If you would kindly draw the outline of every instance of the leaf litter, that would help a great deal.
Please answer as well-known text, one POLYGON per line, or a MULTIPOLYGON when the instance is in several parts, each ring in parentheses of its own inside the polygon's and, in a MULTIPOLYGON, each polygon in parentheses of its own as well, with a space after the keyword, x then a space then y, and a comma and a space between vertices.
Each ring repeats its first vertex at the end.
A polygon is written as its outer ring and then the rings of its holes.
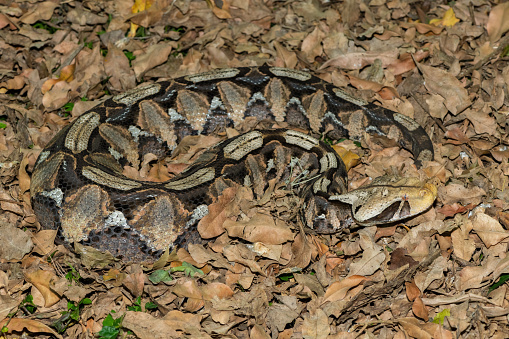
MULTIPOLYGON (((509 79, 509 4, 462 0, 450 3, 379 1, 364 2, 228 0, 221 1, 181 0, 91 2, 63 1, 4 2, 0 8, 0 173, 1 187, 0 312, 2 332, 11 338, 28 333, 37 337, 108 338, 132 336, 142 338, 208 338, 224 336, 235 338, 354 338, 358 336, 432 338, 509 337, 509 262, 507 254, 509 239, 509 153, 508 149, 509 79), (304 233, 294 217, 300 202, 278 182, 267 182, 268 189, 239 187, 226 190, 197 228, 207 243, 168 253, 153 265, 126 264, 96 250, 78 245, 72 251, 54 244, 54 231, 41 230, 31 207, 29 192, 30 178, 38 153, 60 129, 91 107, 142 82, 153 82, 222 67, 252 66, 265 64, 309 70, 358 96, 416 119, 432 137, 436 157, 417 171, 409 154, 390 141, 368 135, 361 144, 341 141, 352 189, 386 173, 439 180, 439 196, 431 210, 402 224, 385 227, 354 228, 342 234, 321 236, 304 233)), ((125 175, 160 182, 183 170, 214 137, 184 142, 170 164, 153 155, 143 159, 142 169, 125 168, 125 175)), ((250 127, 255 121, 247 119, 244 125, 250 127)), ((231 130, 229 136, 243 132, 231 130)))

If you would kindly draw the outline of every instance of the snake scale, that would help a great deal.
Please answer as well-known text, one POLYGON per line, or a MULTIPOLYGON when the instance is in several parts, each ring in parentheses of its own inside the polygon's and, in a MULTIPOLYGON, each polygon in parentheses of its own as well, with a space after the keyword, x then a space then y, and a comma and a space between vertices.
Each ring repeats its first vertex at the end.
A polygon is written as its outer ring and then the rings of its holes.
POLYGON ((240 184, 252 187, 256 194, 262 194, 269 179, 285 180, 295 174, 295 167, 308 176, 298 191, 304 202, 300 215, 304 224, 320 232, 330 233, 349 226, 353 220, 351 208, 344 203, 353 204, 353 217, 367 224, 390 222, 422 212, 434 201, 433 193, 407 180, 384 182, 345 199, 347 174, 343 162, 330 145, 318 139, 325 136, 333 141, 343 138, 358 140, 367 132, 396 140, 403 147, 411 151, 416 165, 433 158, 433 147, 429 137, 421 126, 406 116, 350 96, 340 89, 306 72, 276 67, 264 66, 220 69, 163 82, 145 84, 111 98, 81 115, 57 134, 41 152, 32 174, 31 195, 35 213, 44 228, 58 230, 58 238, 68 244, 79 242, 113 254, 129 261, 151 261, 169 247, 182 246, 201 240, 196 225, 208 212, 208 208, 227 187, 240 184), (242 134, 221 142, 207 151, 193 164, 169 181, 153 182, 136 180, 123 174, 124 165, 139 168, 145 154, 168 155, 185 136, 223 133, 228 126, 241 130, 242 134), (248 120, 252 122, 256 127, 245 127, 248 120))

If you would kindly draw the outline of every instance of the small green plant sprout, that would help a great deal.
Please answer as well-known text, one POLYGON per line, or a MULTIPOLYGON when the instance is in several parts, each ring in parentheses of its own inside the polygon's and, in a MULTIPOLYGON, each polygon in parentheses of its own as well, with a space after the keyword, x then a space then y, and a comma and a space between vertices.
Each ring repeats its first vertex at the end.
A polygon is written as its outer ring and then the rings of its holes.
MULTIPOLYGON (((142 312, 141 301, 141 296, 138 296, 133 302, 133 306, 128 306, 127 308, 129 311, 142 312)), ((145 310, 157 309, 157 305, 155 303, 151 302, 147 302, 145 305, 145 310)))
POLYGON ((110 314, 107 315, 102 324, 103 326, 101 330, 97 333, 99 337, 99 339, 116 339, 120 333, 120 331, 122 327, 122 323, 124 316, 114 319, 111 313, 115 313, 116 312, 112 310, 110 314))
POLYGON ((69 263, 68 263, 70 270, 65 276, 66 279, 72 284, 73 280, 76 283, 78 283, 81 278, 81 277, 78 271, 69 263))
POLYGON ((67 311, 61 312, 62 316, 51 325, 56 329, 58 333, 62 333, 68 328, 70 324, 79 322, 80 318, 80 311, 84 305, 92 304, 92 302, 89 298, 85 298, 77 303, 69 301, 67 305, 67 311))
POLYGON ((36 311, 37 307, 33 302, 33 296, 30 294, 28 294, 23 300, 20 305, 20 307, 28 316, 28 314, 32 314, 36 311))

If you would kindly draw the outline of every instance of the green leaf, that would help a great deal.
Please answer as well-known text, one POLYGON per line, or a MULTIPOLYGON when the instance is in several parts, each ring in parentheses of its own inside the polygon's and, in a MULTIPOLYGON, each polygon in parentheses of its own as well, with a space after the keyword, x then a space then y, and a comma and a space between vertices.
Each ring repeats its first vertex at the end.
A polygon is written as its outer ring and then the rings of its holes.
POLYGON ((103 326, 101 330, 97 333, 99 335, 99 339, 116 339, 118 336, 120 332, 120 331, 118 328, 110 326, 103 326))
POLYGON ((103 328, 98 332, 99 338, 100 339, 115 339, 119 335, 121 326, 123 320, 123 316, 119 317, 120 318, 114 319, 111 314, 116 312, 113 309, 110 314, 107 315, 102 324, 103 328))
POLYGON ((82 299, 79 303, 81 305, 87 305, 92 303, 91 299, 87 298, 82 299))
POLYGON ((0 123, 0 128, 2 129, 6 129, 7 125, 4 123, 0 123))
POLYGON ((285 282, 290 280, 290 279, 294 278, 294 275, 291 273, 284 273, 286 274, 282 274, 277 277, 282 281, 286 281, 285 282))
POLYGON ((158 305, 152 302, 147 302, 145 305, 145 309, 148 310, 153 309, 157 309, 158 306, 156 306, 158 305))
POLYGON ((490 292, 494 290, 502 285, 507 281, 509 280, 509 274, 502 274, 497 282, 490 286, 489 289, 490 292))
POLYGON ((135 305, 133 306, 127 306, 127 308, 129 311, 140 312, 142 311, 141 306, 135 305))
POLYGON ((204 272, 201 270, 186 262, 182 262, 182 265, 177 267, 171 268, 170 267, 170 272, 184 272, 186 276, 195 277, 193 276, 197 274, 204 275, 204 272))
POLYGON ((102 326, 114 326, 114 320, 115 320, 112 316, 111 314, 108 314, 105 319, 104 319, 102 324, 104 325, 102 326))
POLYGON ((31 26, 37 29, 43 29, 47 30, 50 34, 54 34, 58 29, 48 25, 48 24, 41 22, 39 22, 39 21, 35 23, 31 26))
POLYGON ((135 306, 129 306, 126 308, 130 311, 140 312, 142 311, 141 304, 141 296, 139 296, 133 301, 133 305, 135 306))
POLYGON ((450 315, 450 309, 445 309, 439 313, 434 317, 433 322, 434 323, 438 324, 443 325, 445 317, 451 316, 450 315))
POLYGON ((165 282, 173 280, 167 271, 163 270, 156 270, 149 276, 149 280, 154 284, 158 284, 160 282, 165 282))

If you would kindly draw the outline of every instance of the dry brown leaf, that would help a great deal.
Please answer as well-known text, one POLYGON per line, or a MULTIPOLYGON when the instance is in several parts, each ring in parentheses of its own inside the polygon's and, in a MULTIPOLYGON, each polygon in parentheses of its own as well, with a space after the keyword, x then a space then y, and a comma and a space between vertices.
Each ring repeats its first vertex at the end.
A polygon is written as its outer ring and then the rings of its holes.
POLYGON ((229 11, 229 0, 225 0, 220 2, 223 6, 220 8, 216 6, 216 2, 208 0, 207 2, 212 8, 213 13, 220 19, 229 19, 232 17, 229 11))
POLYGON ((443 257, 439 256, 430 266, 428 271, 424 272, 418 272, 414 278, 415 283, 420 291, 425 291, 432 282, 436 280, 443 279, 444 277, 444 271, 446 271, 448 266, 447 260, 443 257))
POLYGON ((437 212, 442 214, 448 217, 455 216, 453 215, 459 214, 472 210, 475 206, 476 205, 470 204, 466 206, 463 206, 457 203, 455 203, 451 205, 445 205, 439 209, 436 210, 437 212))
POLYGON ((7 85, 6 88, 9 89, 18 90, 24 87, 25 85, 25 77, 19 75, 17 76, 16 76, 12 79, 7 80, 6 85, 7 85))
POLYGON ((328 287, 325 293, 323 302, 334 302, 339 300, 343 300, 346 296, 349 290, 362 284, 365 281, 370 279, 368 278, 357 275, 352 275, 340 281, 334 282, 328 287))
POLYGON ((137 57, 132 63, 133 70, 138 80, 144 75, 144 73, 163 63, 167 60, 168 56, 172 50, 172 46, 168 44, 164 43, 153 45, 148 48, 145 53, 137 57))
POLYGON ((450 142, 457 145, 462 144, 467 144, 471 141, 470 140, 459 127, 455 126, 453 127, 448 129, 445 134, 446 137, 455 140, 453 141, 448 141, 450 142))
POLYGON ((237 245, 228 245, 223 248, 223 253, 227 259, 231 262, 236 262, 248 267, 254 273, 259 273, 265 277, 265 272, 261 268, 259 264, 254 260, 255 254, 244 245, 242 243, 237 245))
POLYGON ((30 8, 30 10, 25 13, 19 20, 24 23, 30 25, 42 20, 50 20, 52 16, 54 10, 59 6, 58 2, 47 1, 43 1, 38 3, 34 6, 30 8))
POLYGON ((486 27, 491 43, 498 41, 503 34, 509 30, 509 2, 505 2, 497 5, 491 9, 486 27))
POLYGON ((299 313, 296 307, 291 307, 285 304, 274 303, 268 307, 266 318, 266 322, 268 326, 272 328, 273 332, 275 330, 280 331, 284 330, 287 325, 292 322, 299 317, 299 313))
POLYGON ((130 32, 128 36, 134 37, 136 32, 137 26, 148 27, 155 25, 161 20, 164 14, 165 10, 167 10, 170 5, 169 5, 167 0, 161 0, 149 1, 145 0, 143 1, 139 1, 139 3, 144 2, 146 7, 142 10, 136 13, 135 8, 136 4, 132 6, 134 7, 132 12, 136 14, 129 18, 132 23, 130 32), (149 6, 150 3, 153 3, 153 5, 149 6))
POLYGON ((177 332, 170 321, 169 325, 164 319, 154 317, 147 313, 142 312, 126 311, 122 322, 122 326, 132 331, 141 339, 156 339, 177 338, 181 337, 181 333, 177 332))
POLYGON ((37 320, 28 319, 24 318, 8 318, 10 319, 5 319, 1 322, 1 326, 6 328, 8 332, 7 333, 23 332, 24 328, 25 329, 30 332, 35 333, 48 333, 58 338, 62 338, 63 337, 46 325, 37 320))
POLYGON ((479 134, 486 133, 490 135, 498 136, 499 134, 497 130, 497 123, 495 118, 491 117, 488 112, 484 112, 479 110, 467 109, 464 113, 466 116, 472 123, 476 132, 479 134))
POLYGON ((478 205, 481 201, 481 197, 485 195, 486 193, 482 188, 478 187, 466 188, 460 184, 450 184, 446 186, 442 186, 438 188, 438 197, 444 205, 448 205, 459 202, 465 205, 470 204, 478 205))
POLYGON ((114 257, 108 252, 102 252, 90 246, 85 246, 75 242, 74 245, 74 251, 80 255, 82 264, 89 268, 102 268, 119 260, 114 257))
POLYGON ((184 313, 180 311, 176 310, 172 310, 166 314, 163 318, 166 324, 170 325, 173 329, 185 331, 189 333, 197 333, 200 328, 201 328, 200 324, 202 316, 198 314, 194 314, 184 313))
POLYGON ((117 269, 110 269, 107 273, 103 275, 104 282, 105 281, 110 281, 114 280, 114 282, 113 282, 116 286, 120 286, 120 285, 123 281, 127 275, 125 273, 121 272, 117 269))
POLYGON ((391 72, 391 73, 395 75, 399 75, 408 72, 416 67, 414 60, 418 62, 424 59, 429 55, 429 51, 420 50, 413 54, 406 53, 400 56, 399 59, 387 66, 387 70, 391 72))
MULTIPOLYGON (((0 221, 0 243, 2 244, 0 247, 0 257, 6 260, 18 259, 19 260, 32 250, 33 244, 29 233, 22 230, 16 227, 12 224, 3 222, 0 221)), ((6 209, 3 205, 2 208, 4 210, 6 209)))
POLYGON ((330 329, 327 314, 320 309, 316 309, 314 312, 310 312, 309 316, 305 316, 302 326, 302 334, 304 338, 326 339, 330 333, 330 329))
POLYGON ((469 236, 469 231, 471 231, 462 225, 458 229, 454 230, 451 234, 451 240, 453 245, 454 253, 456 256, 464 260, 469 261, 476 248, 475 242, 473 236, 469 236))
POLYGON ((249 248, 258 255, 267 258, 272 259, 278 262, 280 261, 283 248, 283 246, 281 245, 270 245, 259 242, 256 242, 251 245, 248 245, 249 248))
POLYGON ((381 263, 385 260, 385 255, 382 248, 376 248, 370 247, 365 249, 360 260, 353 262, 350 266, 350 271, 349 276, 356 275, 365 276, 369 276, 376 272, 381 267, 381 263))
POLYGON ((475 267, 469 266, 471 267, 466 267, 462 269, 458 276, 458 278, 456 282, 456 286, 458 290, 463 291, 474 288, 478 288, 482 286, 482 282, 485 275, 486 277, 486 269, 483 267, 475 267))
POLYGON ((12 22, 5 14, 1 13, 0 14, 0 29, 1 29, 9 25, 9 29, 13 30, 17 28, 16 27, 12 22))
POLYGON ((312 253, 312 249, 306 237, 303 233, 299 233, 295 238, 291 248, 292 252, 292 257, 290 261, 286 266, 289 267, 307 267, 311 259, 312 253))
POLYGON ((53 272, 41 270, 38 270, 25 275, 25 279, 37 288, 37 289, 42 295, 44 299, 44 307, 50 307, 55 304, 60 300, 60 296, 55 293, 52 287, 54 283, 58 278, 53 272))
POLYGON ((226 211, 227 205, 234 199, 237 192, 237 187, 229 187, 223 191, 221 195, 217 198, 217 202, 213 203, 208 207, 209 213, 199 221, 197 228, 199 233, 202 238, 207 239, 219 236, 221 234, 225 231, 223 224, 227 220, 226 211))
POLYGON ((350 81, 350 84, 357 89, 362 90, 370 90, 374 92, 376 92, 380 91, 383 87, 383 85, 379 83, 372 81, 367 80, 356 77, 355 76, 347 75, 350 81))
POLYGON ((232 297, 234 293, 230 287, 224 284, 218 282, 214 282, 201 286, 200 289, 202 293, 203 299, 209 301, 215 298, 222 299, 228 298, 232 297))
POLYGON ((136 79, 133 71, 129 65, 129 61, 124 53, 121 49, 116 47, 114 44, 110 43, 108 46, 108 55, 104 58, 105 71, 109 78, 108 80, 114 90, 121 92, 134 88, 136 85, 136 79))
POLYGON ((21 297, 15 298, 10 297, 12 296, 6 295, 0 295, 0 319, 3 319, 17 307, 22 300, 22 298, 21 297))
POLYGON ((406 332, 406 333, 412 337, 422 339, 431 339, 433 338, 431 334, 429 334, 423 327, 425 326, 422 324, 420 324, 418 320, 414 318, 401 318, 396 321, 403 327, 403 328, 406 332))
POLYGON ((184 297, 194 299, 203 299, 202 293, 194 280, 188 280, 186 279, 185 281, 181 283, 177 283, 174 287, 172 291, 175 294, 180 297, 184 297))
MULTIPOLYGON (((256 324, 255 323, 250 332, 250 339, 269 339, 271 338, 269 334, 264 330, 263 326, 256 324)), ((279 335, 279 338, 281 338, 281 332, 279 335)))
POLYGON ((503 240, 509 237, 509 231, 504 229, 500 223, 495 219, 481 212, 475 214, 474 218, 472 219, 473 229, 481 239, 488 248, 499 243, 503 240))
POLYGON ((406 292, 407 297, 410 301, 414 301, 416 298, 420 297, 421 293, 421 292, 417 286, 414 281, 410 281, 412 282, 405 282, 406 292))
POLYGON ((58 81, 52 86, 50 90, 46 92, 43 96, 42 103, 46 108, 49 111, 55 110, 60 108, 70 100, 69 93, 71 90, 71 85, 64 81, 58 81))
POLYGON ((122 284, 128 289, 135 298, 142 295, 143 294, 144 282, 144 275, 142 271, 141 271, 129 274, 122 280, 122 284))
POLYGON ((395 51, 386 51, 384 52, 369 52, 349 53, 339 56, 324 63, 320 68, 320 70, 326 69, 330 67, 338 67, 342 69, 361 69, 365 67, 374 63, 375 59, 381 59, 383 67, 393 63, 397 58, 399 54, 395 51))
POLYGON ((301 46, 301 50, 309 63, 314 62, 315 58, 322 55, 323 51, 321 43, 325 35, 317 26, 302 42, 301 46))
POLYGON ((224 223, 224 228, 227 230, 229 237, 235 237, 243 239, 253 243, 260 242, 270 245, 278 245, 293 239, 294 235, 290 228, 282 221, 278 219, 274 220, 272 216, 260 213, 257 213, 254 217, 247 221, 232 221, 231 219, 227 219, 224 223))
POLYGON ((421 23, 415 23, 414 25, 419 33, 424 34, 431 32, 436 35, 441 33, 443 29, 443 27, 440 27, 433 25, 421 23))
POLYGON ((392 100, 400 97, 395 88, 384 86, 383 88, 378 91, 378 93, 382 99, 387 100, 392 100))
POLYGON ((420 297, 417 297, 414 301, 412 305, 412 310, 415 315, 419 318, 424 320, 428 320, 429 319, 427 306, 425 306, 420 297))
POLYGON ((412 267, 419 263, 411 257, 413 256, 408 255, 408 253, 406 249, 401 247, 397 247, 391 254, 391 257, 389 269, 392 270, 396 270, 406 265, 409 265, 409 267, 412 267))
POLYGON ((418 68, 422 73, 425 80, 425 86, 432 93, 441 95, 445 100, 444 104, 450 112, 454 115, 458 114, 471 105, 470 99, 467 91, 459 80, 453 75, 441 69, 422 64, 418 64, 418 68))
POLYGON ((336 144, 332 146, 337 153, 341 158, 344 163, 347 170, 348 171, 349 169, 354 167, 360 163, 361 161, 360 156, 355 153, 350 151, 343 147, 336 144))
POLYGON ((41 230, 32 237, 32 240, 35 245, 33 251, 39 254, 44 256, 49 254, 55 247, 55 243, 54 243, 57 232, 56 230, 41 230))

